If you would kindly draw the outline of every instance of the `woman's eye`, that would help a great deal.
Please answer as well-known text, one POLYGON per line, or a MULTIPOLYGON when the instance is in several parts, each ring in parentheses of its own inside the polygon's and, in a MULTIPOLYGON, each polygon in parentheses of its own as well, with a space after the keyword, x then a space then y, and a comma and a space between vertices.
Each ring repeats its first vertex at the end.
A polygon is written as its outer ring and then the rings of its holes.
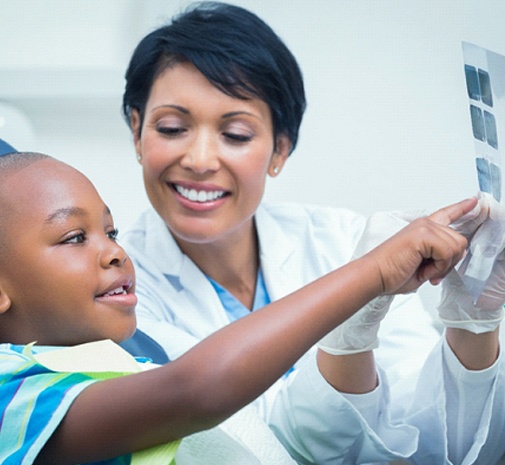
POLYGON ((233 142, 243 143, 244 142, 249 142, 252 138, 252 136, 248 135, 233 133, 224 133, 225 137, 233 142))
POLYGON ((119 233, 118 229, 113 229, 113 230, 106 233, 109 239, 116 241, 119 233))
POLYGON ((84 233, 76 233, 69 237, 64 240, 63 243, 68 244, 74 244, 83 243, 86 239, 86 237, 84 233))
POLYGON ((177 127, 161 126, 162 127, 157 127, 157 131, 162 134, 169 136, 176 136, 181 134, 186 131, 185 130, 185 129, 181 127, 177 127))

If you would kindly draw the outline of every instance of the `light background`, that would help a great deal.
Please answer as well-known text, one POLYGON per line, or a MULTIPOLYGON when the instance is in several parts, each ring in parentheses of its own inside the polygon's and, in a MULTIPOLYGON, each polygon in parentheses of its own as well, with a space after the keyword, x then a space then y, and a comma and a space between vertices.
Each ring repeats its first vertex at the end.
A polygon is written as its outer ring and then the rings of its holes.
MULTIPOLYGON (((280 176, 267 184, 267 198, 348 207, 365 214, 378 210, 435 208, 477 193, 472 135, 464 80, 461 41, 466 40, 505 55, 505 1, 496 0, 234 0, 230 2, 252 9, 273 27, 297 56, 305 77, 308 106, 297 148, 280 176)), ((120 113, 124 72, 133 48, 142 36, 168 19, 190 2, 174 0, 0 0, 0 134, 19 149, 43 151, 75 165, 91 178, 112 210, 119 228, 125 230, 147 203, 129 131, 120 113)))

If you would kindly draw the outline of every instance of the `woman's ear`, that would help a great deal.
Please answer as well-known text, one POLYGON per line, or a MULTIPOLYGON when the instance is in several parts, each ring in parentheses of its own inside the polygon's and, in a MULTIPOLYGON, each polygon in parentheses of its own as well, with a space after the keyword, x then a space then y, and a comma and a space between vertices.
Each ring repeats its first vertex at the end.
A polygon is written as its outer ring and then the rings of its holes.
POLYGON ((275 151, 272 156, 268 172, 271 177, 277 176, 280 172, 290 153, 291 143, 287 135, 278 135, 276 141, 276 147, 275 151))
POLYGON ((141 128, 141 119, 138 110, 134 109, 131 112, 130 121, 136 153, 138 162, 141 164, 142 159, 141 148, 140 138, 141 128))

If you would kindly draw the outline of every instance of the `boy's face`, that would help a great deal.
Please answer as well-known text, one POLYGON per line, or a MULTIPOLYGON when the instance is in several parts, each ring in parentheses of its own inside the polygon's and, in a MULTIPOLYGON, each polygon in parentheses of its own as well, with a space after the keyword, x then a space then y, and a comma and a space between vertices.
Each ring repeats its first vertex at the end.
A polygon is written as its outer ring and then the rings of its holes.
POLYGON ((1 252, 0 290, 11 306, 4 306, 0 315, 2 342, 25 343, 36 341, 40 344, 55 345, 69 345, 107 338, 118 342, 132 335, 136 325, 134 309, 136 302, 133 265, 123 250, 115 241, 116 233, 111 215, 90 181, 78 171, 65 164, 49 158, 40 160, 12 174, 0 188, 0 198, 9 219, 2 218, 7 248, 1 252))

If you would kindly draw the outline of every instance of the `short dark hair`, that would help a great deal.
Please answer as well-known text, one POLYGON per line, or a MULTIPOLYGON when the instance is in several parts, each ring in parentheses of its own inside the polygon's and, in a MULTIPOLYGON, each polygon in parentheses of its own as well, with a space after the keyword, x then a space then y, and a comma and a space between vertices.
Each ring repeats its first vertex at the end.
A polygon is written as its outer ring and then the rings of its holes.
POLYGON ((3 156, 0 159, 0 176, 9 174, 42 159, 49 158, 53 158, 48 155, 36 152, 12 152, 1 155, 3 156))
POLYGON ((9 176, 23 168, 39 160, 52 157, 41 153, 31 152, 14 152, 10 153, 7 153, 0 156, 0 260, 1 260, 6 250, 8 250, 8 246, 6 242, 4 230, 5 222, 8 222, 7 217, 7 213, 5 209, 4 201, 2 201, 2 185, 9 176))
POLYGON ((127 122, 131 126, 131 113, 134 108, 139 112, 141 123, 144 117, 145 107, 154 81, 164 70, 176 63, 190 62, 214 85, 226 94, 239 98, 257 97, 266 102, 271 112, 275 139, 277 135, 284 134, 289 137, 292 152, 297 144, 299 129, 306 105, 302 74, 296 59, 284 43, 266 23, 253 13, 243 8, 219 2, 201 2, 191 6, 182 13, 174 17, 171 23, 154 30, 141 40, 134 51, 125 75, 126 81, 122 109, 127 122))

